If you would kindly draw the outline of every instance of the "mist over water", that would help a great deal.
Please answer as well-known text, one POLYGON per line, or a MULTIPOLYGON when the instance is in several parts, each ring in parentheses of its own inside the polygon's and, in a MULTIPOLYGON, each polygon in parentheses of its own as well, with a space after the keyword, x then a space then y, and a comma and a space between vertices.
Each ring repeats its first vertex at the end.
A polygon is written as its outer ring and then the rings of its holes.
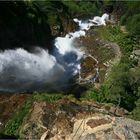
POLYGON ((39 47, 35 47, 35 53, 31 53, 21 48, 20 48, 13 50, 5 50, 4 52, 0 52, 0 91, 7 92, 15 92, 20 91, 18 92, 33 91, 38 90, 57 89, 61 89, 65 83, 65 85, 66 85, 71 77, 79 72, 80 68, 80 61, 83 56, 84 52, 80 50, 80 48, 75 45, 74 42, 75 38, 79 38, 81 36, 85 36, 86 34, 86 30, 90 29, 91 26, 96 26, 105 25, 105 21, 108 20, 108 16, 109 15, 105 14, 101 17, 95 17, 85 22, 80 21, 82 20, 74 19, 74 21, 78 23, 80 28, 79 31, 72 33, 67 34, 65 37, 58 37, 55 39, 54 48, 52 54, 49 54, 48 51, 39 47))

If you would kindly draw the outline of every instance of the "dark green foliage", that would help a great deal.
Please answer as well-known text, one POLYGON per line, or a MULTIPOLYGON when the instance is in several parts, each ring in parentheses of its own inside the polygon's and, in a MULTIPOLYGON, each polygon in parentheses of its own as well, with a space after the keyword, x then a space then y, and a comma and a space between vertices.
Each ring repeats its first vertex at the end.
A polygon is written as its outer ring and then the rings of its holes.
POLYGON ((122 55, 121 59, 119 64, 114 65, 111 71, 111 72, 105 82, 100 89, 96 92, 95 93, 96 89, 90 89, 88 90, 86 98, 90 98, 90 97, 98 101, 103 102, 111 102, 128 110, 131 111, 138 105, 134 103, 139 99, 138 93, 139 93, 138 87, 140 87, 140 73, 139 71, 140 67, 137 67, 137 61, 130 59, 130 55, 131 55, 133 50, 135 49, 139 49, 139 43, 137 39, 129 34, 130 33, 124 33, 120 30, 120 26, 108 26, 103 28, 99 28, 99 33, 103 39, 108 40, 112 42, 116 42, 120 47, 122 55))
POLYGON ((101 95, 102 97, 101 93, 97 90, 93 88, 91 88, 87 90, 81 97, 81 99, 93 99, 100 102, 101 100, 101 95))
POLYGON ((128 31, 129 29, 130 34, 132 34, 134 36, 140 37, 140 14, 135 14, 137 15, 134 15, 128 18, 127 21, 128 22, 127 25, 126 24, 128 31))
POLYGON ((66 5, 68 8, 69 13, 73 14, 71 15, 80 14, 80 15, 83 14, 94 14, 94 15, 98 13, 99 9, 97 9, 97 5, 99 4, 95 1, 62 1, 64 5, 66 5))
POLYGON ((140 11, 139 4, 140 6, 140 1, 126 1, 124 2, 125 6, 126 7, 122 7, 125 9, 123 14, 121 18, 121 24, 127 24, 127 19, 130 17, 134 16, 134 15, 139 13, 140 11))
POLYGON ((130 33, 130 35, 135 36, 139 38, 140 36, 140 27, 139 29, 140 23, 140 13, 139 15, 140 11, 140 6, 139 8, 140 4, 140 1, 127 1, 125 2, 124 2, 126 6, 125 8, 126 10, 125 9, 124 13, 121 18, 121 23, 122 25, 126 25, 126 27, 130 33))
POLYGON ((130 77, 129 80, 130 78, 129 82, 130 80, 130 85, 133 91, 133 93, 137 99, 140 98, 140 67, 139 66, 131 69, 129 75, 130 77))
POLYGON ((105 102, 112 103, 116 105, 120 106, 130 111, 132 111, 138 105, 134 103, 139 99, 140 95, 139 89, 140 85, 140 76, 139 67, 136 72, 135 70, 134 72, 130 71, 131 70, 131 66, 128 62, 128 65, 125 61, 125 63, 121 63, 117 65, 113 66, 112 70, 109 76, 106 81, 101 87, 101 88, 97 90, 94 87, 88 90, 82 97, 83 98, 89 99, 93 99, 99 102, 105 102))
POLYGON ((132 112, 131 118, 132 116, 132 118, 140 121, 140 96, 139 98, 136 102, 136 106, 132 112))
POLYGON ((133 109, 135 105, 134 103, 136 99, 135 95, 133 93, 132 86, 131 88, 130 81, 130 76, 129 71, 130 67, 129 64, 125 63, 122 63, 118 65, 113 67, 112 70, 112 71, 108 79, 105 84, 105 85, 108 90, 106 90, 107 92, 105 93, 105 97, 108 102, 112 102, 117 105, 118 104, 123 107, 129 110, 131 110, 133 109))

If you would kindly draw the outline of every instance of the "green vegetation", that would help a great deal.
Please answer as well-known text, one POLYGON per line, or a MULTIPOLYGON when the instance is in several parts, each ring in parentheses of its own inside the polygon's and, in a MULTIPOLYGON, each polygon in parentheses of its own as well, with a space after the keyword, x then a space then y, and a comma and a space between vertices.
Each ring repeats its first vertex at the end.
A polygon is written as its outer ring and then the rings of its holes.
POLYGON ((112 68, 112 71, 109 76, 105 84, 106 92, 104 93, 106 101, 109 102, 111 102, 117 105, 119 104, 120 106, 125 108, 130 111, 135 107, 135 105, 134 103, 137 98, 135 96, 134 91, 133 91, 131 86, 130 83, 131 82, 130 79, 129 69, 130 69, 129 65, 125 63, 120 63, 112 68))
MULTIPOLYGON (((18 135, 18 130, 19 128, 22 124, 25 118, 28 114, 33 102, 38 101, 38 102, 41 101, 45 101, 49 102, 58 100, 64 98, 65 96, 61 94, 45 93, 46 92, 42 93, 34 92, 36 93, 33 93, 32 97, 31 97, 25 101, 25 103, 16 111, 8 122, 0 129, 0 133, 1 133, 9 135, 18 135)), ((70 99, 74 98, 72 96, 68 96, 68 98, 72 98, 70 99)))
POLYGON ((131 116, 133 119, 140 120, 140 96, 139 98, 136 102, 136 106, 132 112, 131 116))
POLYGON ((140 68, 138 65, 137 60, 130 58, 130 54, 131 55, 133 50, 138 49, 139 49, 139 42, 136 36, 133 36, 129 33, 124 33, 120 30, 120 26, 114 25, 107 25, 109 26, 105 27, 98 28, 98 32, 102 39, 117 43, 120 47, 122 54, 122 56, 120 62, 114 65, 105 82, 100 89, 96 90, 93 88, 89 89, 84 96, 84 98, 88 98, 94 99, 100 102, 106 102, 115 104, 120 106, 130 111, 132 111, 132 113, 131 117, 135 119, 140 119, 139 115, 140 113, 139 98, 140 100, 139 90, 140 84, 139 80, 140 78, 140 74, 139 70, 140 68))
POLYGON ((139 29, 140 23, 140 11, 139 4, 140 6, 140 1, 126 1, 125 4, 125 8, 126 10, 121 18, 121 23, 122 25, 126 25, 126 27, 131 35, 136 37, 139 38, 140 38, 140 27, 139 29))
POLYGON ((32 96, 26 100, 24 104, 16 111, 8 122, 0 129, 0 133, 8 135, 13 135, 18 136, 18 131, 24 120, 28 115, 29 111, 31 108, 33 103, 35 102, 39 102, 43 101, 50 102, 59 100, 63 98, 66 98, 71 100, 75 100, 74 96, 73 95, 69 95, 65 96, 64 94, 59 93, 55 94, 57 93, 49 93, 45 92, 41 93, 37 92, 34 92, 32 96))
POLYGON ((29 99, 23 104, 23 106, 14 113, 12 117, 0 131, 1 132, 8 135, 18 135, 17 131, 19 127, 22 123, 26 115, 27 115, 32 103, 32 101, 33 100, 29 99))
POLYGON ((91 88, 91 89, 86 91, 81 97, 82 100, 87 99, 92 99, 97 101, 100 102, 101 101, 100 97, 101 99, 101 93, 100 95, 99 91, 93 88, 91 88))
MULTIPOLYGON (((109 0, 103 3, 98 1, 66 1, 18 1, 0 2, 0 16, 1 20, 0 24, 1 28, 1 35, 0 39, 1 43, 1 48, 5 49, 8 46, 16 47, 26 45, 26 44, 30 45, 40 45, 45 46, 45 44, 49 43, 52 38, 51 29, 51 25, 60 25, 60 31, 63 31, 62 22, 63 19, 68 19, 75 15, 88 14, 99 14, 101 8, 103 4, 107 5, 109 4, 116 5, 116 3, 109 0)), ((82 95, 81 99, 93 99, 97 101, 102 102, 112 103, 120 106, 132 112, 131 117, 135 119, 140 120, 140 67, 136 61, 130 58, 133 50, 139 49, 140 28, 140 7, 139 9, 140 2, 138 1, 133 2, 125 1, 123 6, 123 15, 121 18, 121 25, 125 25, 129 33, 123 33, 120 29, 120 25, 111 25, 104 27, 98 28, 98 33, 102 39, 117 43, 120 47, 122 53, 122 57, 120 63, 113 66, 111 71, 105 82, 99 90, 91 88, 82 95)), ((31 106, 34 101, 49 101, 47 102, 55 101, 66 97, 62 94, 35 93, 34 92, 32 99, 28 99, 21 108, 20 108, 14 113, 12 117, 1 130, 1 132, 10 135, 18 135, 18 130, 28 113, 31 106)), ((106 52, 104 52, 106 57, 107 57, 106 52)), ((77 94, 78 94, 79 89, 78 87, 77 94)))
MULTIPOLYGON (((111 71, 105 82, 100 89, 96 90, 93 88, 89 89, 84 96, 84 98, 88 98, 94 99, 101 102, 110 102, 114 104, 118 105, 132 112, 131 117, 135 119, 140 120, 140 90, 140 81, 139 83, 140 75, 140 66, 138 65, 138 61, 139 60, 130 58, 130 55, 132 55, 132 51, 140 48, 139 46, 140 28, 140 13, 139 15, 140 10, 139 6, 140 2, 138 1, 124 1, 120 7, 119 5, 119 10, 120 8, 122 12, 121 15, 121 25, 125 25, 128 32, 123 33, 120 29, 122 27, 119 25, 109 25, 106 27, 102 27, 98 29, 99 36, 103 39, 108 41, 115 42, 119 45, 122 53, 121 61, 113 66, 111 71)), ((117 7, 117 3, 114 3, 114 8, 117 7)))
POLYGON ((99 34, 102 38, 103 39, 113 42, 115 42, 119 45, 123 55, 130 55, 133 50, 139 47, 138 40, 136 39, 137 38, 132 36, 128 33, 124 33, 120 30, 120 26, 118 25, 113 25, 115 26, 108 25, 108 26, 104 28, 105 27, 99 28, 98 32, 99 34))
POLYGON ((51 94, 43 93, 39 93, 35 92, 33 96, 33 99, 36 101, 51 101, 49 102, 54 101, 64 98, 63 97, 65 96, 62 94, 58 94, 54 93, 56 94, 50 93, 51 94))
POLYGON ((98 12, 99 14, 99 9, 97 5, 99 3, 96 1, 76 1, 78 2, 74 1, 62 1, 64 5, 66 5, 68 8, 69 13, 73 14, 72 15, 78 14, 82 15, 80 14, 91 14, 94 15, 92 14, 96 15, 98 12))

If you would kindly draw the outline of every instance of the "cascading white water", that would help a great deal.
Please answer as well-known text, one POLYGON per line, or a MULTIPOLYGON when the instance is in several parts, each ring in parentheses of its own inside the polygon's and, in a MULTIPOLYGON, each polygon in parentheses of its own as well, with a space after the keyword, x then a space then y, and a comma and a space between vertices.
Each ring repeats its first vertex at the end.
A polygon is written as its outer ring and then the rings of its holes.
POLYGON ((76 47, 74 43, 75 39, 80 37, 81 36, 85 36, 86 32, 85 30, 89 30, 91 26, 96 26, 105 25, 105 21, 108 20, 108 16, 109 15, 105 14, 101 17, 95 17, 85 22, 80 21, 82 20, 74 19, 74 21, 78 23, 80 27, 80 30, 73 33, 69 33, 64 37, 56 37, 54 46, 55 44, 54 50, 52 54, 49 54, 47 50, 37 47, 36 46, 37 53, 30 53, 25 50, 21 48, 20 48, 13 50, 5 50, 4 52, 0 52, 0 91, 7 91, 11 92, 20 91, 26 91, 41 90, 46 89, 52 87, 52 89, 56 87, 60 87, 65 83, 67 83, 70 78, 74 75, 79 72, 80 68, 80 60, 83 56, 84 52, 79 49, 81 48, 76 47))

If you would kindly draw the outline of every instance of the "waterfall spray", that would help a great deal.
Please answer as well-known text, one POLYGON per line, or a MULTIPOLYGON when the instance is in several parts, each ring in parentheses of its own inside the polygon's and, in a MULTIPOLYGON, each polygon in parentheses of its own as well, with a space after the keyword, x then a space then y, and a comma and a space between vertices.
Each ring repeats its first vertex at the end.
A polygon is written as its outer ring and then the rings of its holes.
POLYGON ((38 51, 35 53, 31 53, 21 48, 20 48, 13 50, 5 50, 4 52, 0 52, 0 91, 16 92, 17 91, 28 91, 41 90, 46 89, 51 87, 53 89, 57 84, 59 88, 59 84, 60 85, 66 84, 73 75, 77 74, 80 70, 80 61, 83 56, 84 52, 79 49, 74 43, 75 39, 86 35, 86 30, 89 30, 91 26, 96 26, 105 25, 105 21, 108 20, 108 16, 109 15, 105 14, 101 17, 95 17, 92 19, 87 20, 89 21, 84 22, 75 18, 74 21, 79 24, 80 30, 73 33, 69 33, 64 37, 58 37, 55 39, 54 48, 52 54, 49 54, 48 51, 39 47, 34 48, 38 51))

